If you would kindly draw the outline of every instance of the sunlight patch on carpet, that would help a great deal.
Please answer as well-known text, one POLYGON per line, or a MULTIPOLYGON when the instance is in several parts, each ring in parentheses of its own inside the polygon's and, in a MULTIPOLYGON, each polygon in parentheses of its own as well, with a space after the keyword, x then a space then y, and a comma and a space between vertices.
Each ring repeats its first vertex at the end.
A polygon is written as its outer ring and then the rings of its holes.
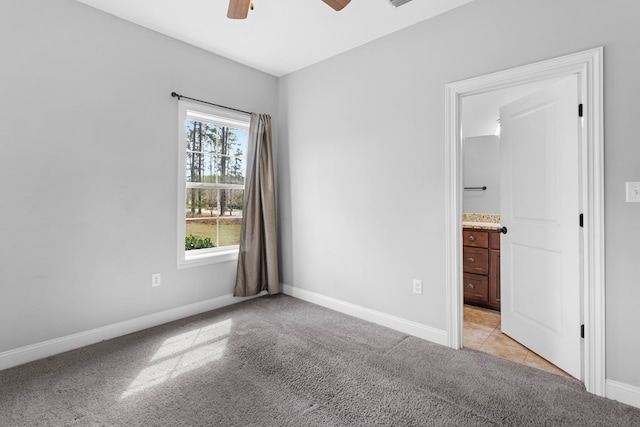
POLYGON ((143 369, 122 395, 121 399, 125 398, 175 378, 185 373, 192 371, 221 358, 225 350, 233 320, 229 319, 212 325, 181 334, 166 340, 150 360, 151 365, 143 369))

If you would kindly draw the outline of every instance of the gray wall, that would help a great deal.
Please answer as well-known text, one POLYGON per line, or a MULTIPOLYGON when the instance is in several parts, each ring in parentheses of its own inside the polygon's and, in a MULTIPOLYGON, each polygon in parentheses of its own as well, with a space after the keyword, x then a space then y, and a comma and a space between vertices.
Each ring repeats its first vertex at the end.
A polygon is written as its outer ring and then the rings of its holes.
POLYGON ((232 293, 236 263, 230 262, 211 266, 177 270, 177 101, 169 96, 172 91, 251 111, 267 112, 277 117, 277 79, 142 28, 71 0, 3 0, 0 4, 1 99, 0 114, 0 352, 232 293), (151 272, 162 272, 162 286, 151 289, 151 272))
POLYGON ((626 0, 520 0, 477 0, 449 13, 278 80, 120 20, 70 0, 9 0, 0 2, 1 101, 0 112, 0 352, 230 293, 235 269, 233 263, 177 271, 176 266, 176 167, 177 107, 169 93, 174 90, 243 109, 271 113, 278 124, 279 196, 283 283, 445 330, 444 209, 444 84, 597 46, 605 46, 605 107, 607 298, 607 378, 640 387, 640 344, 634 327, 640 323, 640 286, 636 264, 640 256, 640 205, 624 203, 624 181, 640 181, 640 144, 635 143, 635 112, 639 89, 640 61, 638 54, 640 3, 626 0), (424 295, 411 293, 411 278, 424 279, 424 295), (163 273, 162 287, 150 288, 150 272, 163 273))
POLYGON ((445 272, 445 208, 444 86, 448 83, 600 46, 605 47, 605 172, 607 339, 607 378, 640 387, 640 342, 637 338, 637 326, 640 322, 640 280, 636 261, 640 258, 640 204, 625 204, 624 181, 640 180, 640 145, 636 141, 635 115, 639 93, 640 57, 637 53, 637 42, 640 38, 640 2, 625 0, 519 0, 477 0, 450 12, 280 79, 281 135, 279 181, 283 263, 282 280, 287 284, 441 329, 446 329, 445 272), (412 295, 411 278, 424 279, 424 295, 412 295))
POLYGON ((464 138, 464 161, 463 165, 464 181, 464 187, 487 187, 486 191, 464 190, 463 195, 463 213, 477 213, 500 214, 500 140, 498 136, 492 135, 469 137, 464 138))

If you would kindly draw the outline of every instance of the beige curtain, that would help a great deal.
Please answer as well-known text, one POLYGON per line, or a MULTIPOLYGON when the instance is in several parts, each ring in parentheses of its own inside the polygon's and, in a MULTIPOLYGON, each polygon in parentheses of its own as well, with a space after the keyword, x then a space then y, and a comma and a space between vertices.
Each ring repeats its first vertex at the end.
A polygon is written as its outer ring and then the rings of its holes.
POLYGON ((247 163, 243 215, 241 230, 236 282, 233 296, 248 296, 257 294, 265 290, 270 294, 276 294, 280 292, 277 247, 275 189, 272 150, 271 117, 267 114, 252 113, 251 115, 247 153, 247 163))

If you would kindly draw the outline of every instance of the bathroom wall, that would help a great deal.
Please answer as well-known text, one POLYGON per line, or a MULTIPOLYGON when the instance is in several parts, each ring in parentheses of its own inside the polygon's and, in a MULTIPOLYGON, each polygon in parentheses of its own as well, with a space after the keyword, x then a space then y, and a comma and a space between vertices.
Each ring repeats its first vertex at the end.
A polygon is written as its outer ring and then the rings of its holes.
POLYGON ((498 136, 492 135, 464 138, 464 187, 487 187, 486 191, 465 190, 463 196, 463 213, 479 213, 500 214, 500 140, 498 136))

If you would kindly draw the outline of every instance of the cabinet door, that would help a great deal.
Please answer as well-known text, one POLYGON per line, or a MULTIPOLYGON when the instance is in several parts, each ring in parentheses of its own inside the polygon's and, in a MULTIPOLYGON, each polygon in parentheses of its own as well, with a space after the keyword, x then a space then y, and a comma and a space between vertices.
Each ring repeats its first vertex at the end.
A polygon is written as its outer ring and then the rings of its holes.
POLYGON ((501 302, 500 295, 500 250, 491 249, 489 257, 490 263, 489 267, 490 271, 489 278, 489 302, 496 310, 500 311, 501 302))
POLYGON ((495 249, 499 250, 500 248, 500 239, 501 233, 494 231, 493 230, 490 234, 490 245, 491 249, 495 249))

